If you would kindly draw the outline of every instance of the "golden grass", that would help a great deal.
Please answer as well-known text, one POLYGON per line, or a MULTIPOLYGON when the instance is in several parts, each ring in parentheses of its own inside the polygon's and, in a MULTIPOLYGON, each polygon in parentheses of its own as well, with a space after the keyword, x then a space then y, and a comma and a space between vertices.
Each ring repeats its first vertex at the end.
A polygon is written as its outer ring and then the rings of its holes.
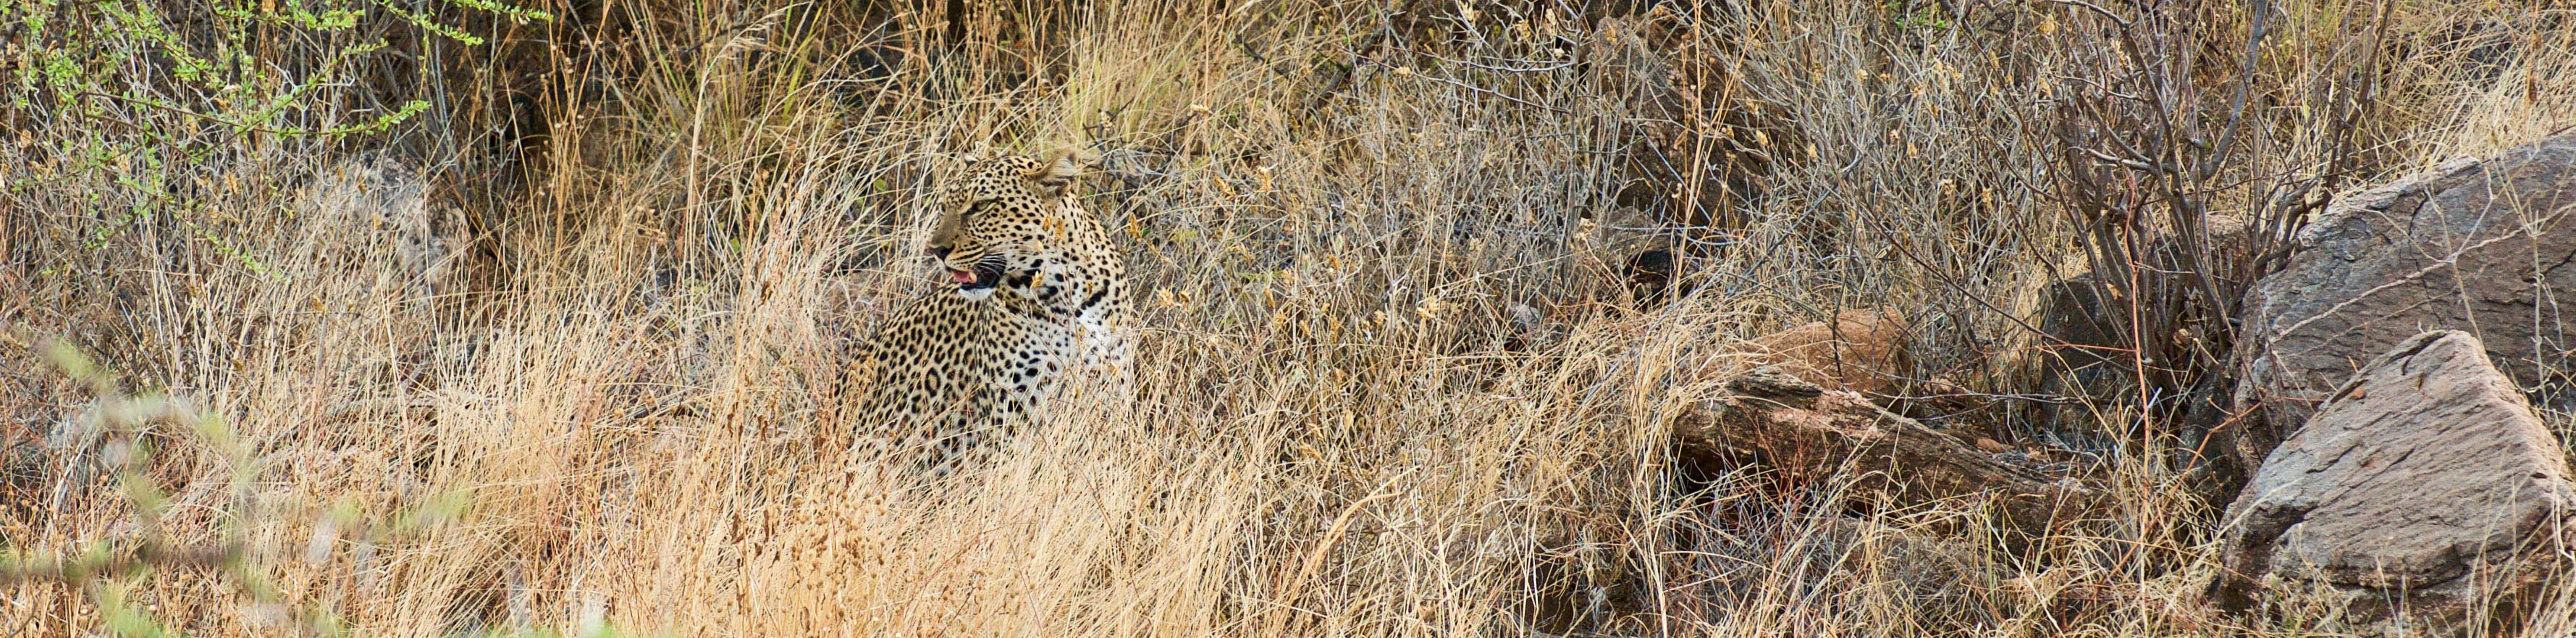
MULTIPOLYGON (((174 566, 84 580, 0 583, 0 626, 17 635, 587 633, 886 636, 1420 636, 1582 631, 1622 635, 2310 635, 2300 627, 2241 627, 2192 603, 2206 574, 2205 511, 2159 455, 2098 449, 2117 507, 2038 539, 2006 540, 1966 501, 1854 520, 1838 515, 1832 485, 1778 486, 1756 472, 1691 482, 1665 466, 1664 418, 1714 391, 1688 372, 1743 364, 1731 343, 1848 308, 1895 307, 1917 316, 1932 372, 1990 391, 2011 392, 2017 302, 2076 246, 2065 215, 2032 189, 2057 141, 2031 134, 2047 78, 2082 73, 2038 35, 2087 15, 2055 2, 1905 16, 1861 2, 1759 2, 1687 30, 1721 96, 1780 106, 1786 130, 1701 122, 1691 161, 1719 161, 1736 135, 1780 160, 1737 227, 1695 230, 1695 292, 1650 313, 1623 306, 1610 193, 1634 105, 1581 69, 1495 70, 1574 58, 1597 27, 1551 9, 1459 27, 1446 3, 1390 18, 1381 6, 1124 0, 968 22, 979 42, 941 50, 940 2, 881 13, 816 5, 646 4, 551 28, 559 39, 613 26, 628 40, 528 54, 556 75, 531 81, 551 133, 504 176, 449 174, 442 195, 464 202, 472 239, 432 294, 406 277, 387 234, 292 211, 300 176, 329 166, 320 150, 208 161, 200 227, 163 224, 102 244, 80 198, 116 185, 72 176, 10 191, 6 283, 28 294, 0 302, 10 373, 0 429, 38 471, 5 485, 0 534, 14 557, 61 556, 138 543, 240 548, 231 567, 174 566), (966 150, 1034 152, 1074 143, 1113 152, 1084 202, 1126 236, 1141 311, 1140 400, 1130 410, 1074 399, 997 466, 945 490, 898 490, 848 469, 853 424, 832 421, 841 344, 927 282, 912 259, 929 210, 920 196, 966 150), (180 396, 201 418, 80 417, 96 393, 37 362, 55 336, 91 353, 134 393, 180 396), (1514 303, 1547 308, 1553 337, 1505 349, 1514 303), (886 79, 852 79, 850 53, 879 43, 907 48, 886 79)), ((2363 140, 2382 154, 2368 178, 2511 145, 2576 121, 2576 50, 2564 10, 2393 2, 2381 54, 2398 58, 2363 140), (2489 69, 2470 52, 2498 41, 2517 52, 2489 69)), ((2379 5, 2294 0, 2260 60, 2278 147, 2303 144, 2302 97, 2338 89, 2379 5)), ((482 149, 482 132, 428 131, 432 149, 482 149)), ((2565 635, 2574 605, 2536 611, 2541 627, 2565 635)), ((23 176, 73 175, 63 164, 27 163, 23 176)), ((2212 29, 2240 29, 2241 15, 2211 10, 2212 29)))

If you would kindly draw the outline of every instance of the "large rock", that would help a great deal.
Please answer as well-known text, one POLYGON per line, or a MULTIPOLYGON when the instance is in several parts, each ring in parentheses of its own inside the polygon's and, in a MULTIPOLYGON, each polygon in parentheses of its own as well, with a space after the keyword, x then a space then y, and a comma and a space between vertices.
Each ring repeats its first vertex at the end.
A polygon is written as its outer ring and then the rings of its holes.
MULTIPOLYGON (((2082 259, 2068 265, 2068 269, 2081 271, 2040 286, 2032 319, 2038 338, 2022 359, 2036 380, 2038 394, 2061 399, 2027 403, 2027 421, 2062 439, 2108 447, 2123 433, 2103 428, 2103 413, 2134 404, 2139 397, 2135 357, 2139 344, 2131 339, 2132 323, 2140 319, 2127 300, 2106 292, 2103 276, 2123 289, 2143 285, 2152 290, 2159 272, 2181 270, 2181 266, 2138 263, 2134 274, 2117 265, 2107 273, 2091 272, 2082 259)), ((2219 279, 2216 287, 2225 292, 2245 289, 2243 273, 2261 244, 2253 227, 2241 216, 2213 215, 2203 219, 2198 232, 2206 243, 2208 260, 2200 269, 2219 279)), ((2180 235, 2161 225, 2149 228, 2138 254, 2150 259, 2171 259, 2185 250, 2180 235)), ((2232 385, 2217 384, 2204 396, 2196 394, 2186 400, 2218 407, 2226 405, 2232 385)), ((2192 286, 2177 277, 2165 277, 2167 286, 2192 286)), ((2159 340, 2151 336, 2146 347, 2153 353, 2159 340)), ((2195 305, 2194 312, 2214 312, 2195 305)), ((2149 367, 2168 366, 2151 360, 2149 367)))
POLYGON ((2312 419, 2272 452, 2230 508, 2221 531, 2221 574, 2208 590, 2214 602, 2232 611, 2289 615, 2317 607, 2272 603, 2321 594, 2361 633, 2406 629, 2407 635, 2436 635, 2461 626, 2483 601, 2510 600, 2531 593, 2545 575, 2565 568, 2555 559, 2556 531, 2568 516, 2571 491, 2564 454, 2512 383, 2491 365, 2478 338, 2462 331, 2437 331, 2414 336, 2376 360, 2336 391, 2312 419))
POLYGON ((1910 324, 1901 314, 1875 309, 1849 309, 1836 314, 1830 321, 1818 321, 1753 338, 1744 344, 1755 364, 1773 366, 1798 378, 1827 389, 1847 390, 1869 396, 1886 397, 1896 391, 1895 380, 1912 371, 1904 369, 1904 348, 1910 324))
POLYGON ((2501 369, 2526 391, 2560 383, 2576 343, 2568 339, 2576 317, 2565 314, 2557 295, 2576 291, 2576 219, 2567 214, 2576 203, 2576 133, 2569 133, 2485 159, 2456 161, 2379 188, 2343 196, 2297 234, 2298 250, 2282 270, 2261 279, 2247 296, 2235 358, 2243 367, 2234 400, 2239 409, 2257 408, 2271 428, 2288 427, 2306 420, 2321 399, 2373 355, 2427 328, 2455 328, 2475 331, 2501 369))

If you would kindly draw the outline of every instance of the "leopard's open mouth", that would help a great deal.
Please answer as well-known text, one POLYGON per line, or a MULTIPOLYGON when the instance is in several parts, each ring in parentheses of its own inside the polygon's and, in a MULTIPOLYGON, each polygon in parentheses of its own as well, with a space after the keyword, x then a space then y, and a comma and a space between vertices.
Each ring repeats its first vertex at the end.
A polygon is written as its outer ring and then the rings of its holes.
POLYGON ((969 270, 960 270, 952 267, 947 270, 949 278, 962 290, 972 291, 994 288, 999 282, 1002 274, 999 269, 989 265, 979 264, 969 270))

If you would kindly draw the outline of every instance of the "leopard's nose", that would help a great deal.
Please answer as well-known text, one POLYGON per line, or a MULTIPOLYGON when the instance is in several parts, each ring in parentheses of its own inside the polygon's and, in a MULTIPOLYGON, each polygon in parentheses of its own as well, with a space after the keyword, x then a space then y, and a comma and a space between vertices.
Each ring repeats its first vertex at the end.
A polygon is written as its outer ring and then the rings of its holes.
POLYGON ((944 259, 953 249, 953 247, 933 245, 925 247, 924 252, 925 254, 934 258, 944 259))

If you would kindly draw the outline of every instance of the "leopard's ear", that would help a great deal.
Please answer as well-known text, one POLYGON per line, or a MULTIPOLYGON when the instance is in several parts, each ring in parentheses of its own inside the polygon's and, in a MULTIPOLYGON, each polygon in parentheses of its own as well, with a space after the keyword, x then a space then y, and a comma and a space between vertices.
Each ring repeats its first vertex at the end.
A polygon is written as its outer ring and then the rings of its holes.
POLYGON ((990 139, 975 141, 970 148, 953 153, 953 159, 965 166, 973 166, 984 160, 996 157, 997 153, 992 152, 990 139))
POLYGON ((1068 192, 1074 180, 1097 164, 1098 156, 1086 151, 1068 148, 1048 154, 1040 163, 1039 167, 1032 170, 1026 176, 1035 190, 1046 196, 1062 196, 1068 192))

